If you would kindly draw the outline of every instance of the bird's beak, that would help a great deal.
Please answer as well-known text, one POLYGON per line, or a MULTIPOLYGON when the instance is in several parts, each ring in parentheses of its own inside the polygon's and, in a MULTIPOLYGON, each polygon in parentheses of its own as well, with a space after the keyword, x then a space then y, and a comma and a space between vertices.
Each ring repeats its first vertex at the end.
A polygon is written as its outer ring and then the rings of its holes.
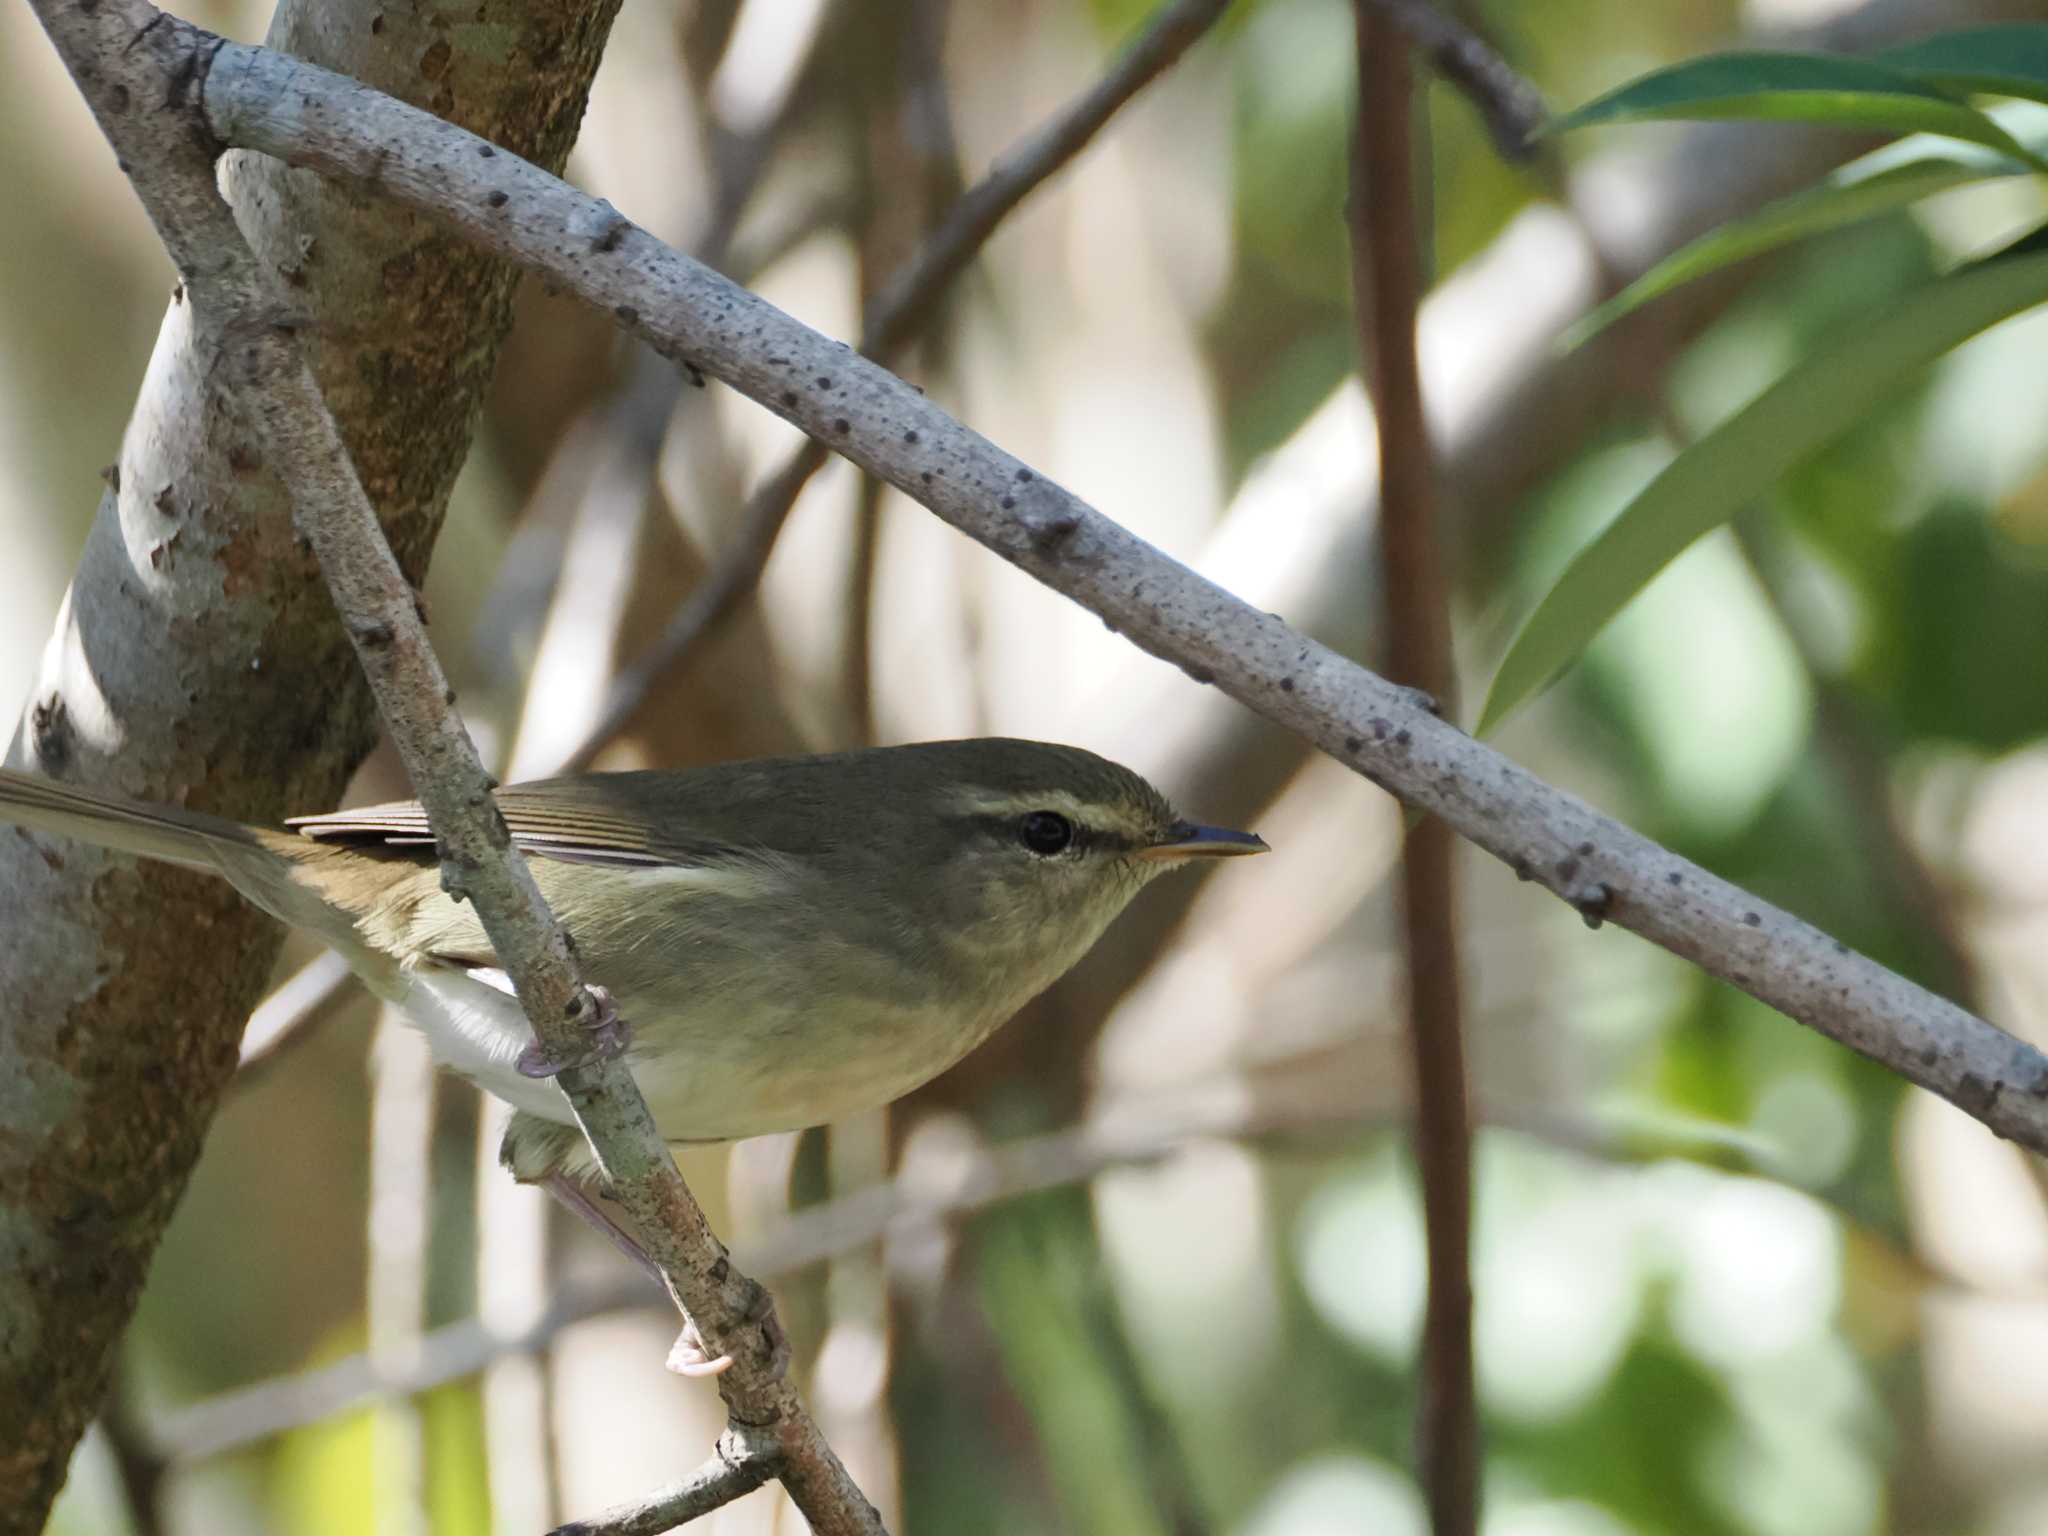
POLYGON ((1137 851, 1136 857, 1163 862, 1177 862, 1187 859, 1259 854, 1270 850, 1269 846, 1256 834, 1178 821, 1159 842, 1137 851))

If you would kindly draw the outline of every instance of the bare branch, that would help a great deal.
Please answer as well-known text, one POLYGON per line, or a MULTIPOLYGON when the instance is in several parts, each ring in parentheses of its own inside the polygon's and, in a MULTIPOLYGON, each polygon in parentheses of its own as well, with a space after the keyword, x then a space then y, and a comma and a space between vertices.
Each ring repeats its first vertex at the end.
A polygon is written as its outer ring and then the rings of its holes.
POLYGON ((822 445, 808 438, 776 474, 755 491, 741 517, 739 537, 683 601, 658 638, 644 654, 619 670, 607 691, 604 711, 582 740, 563 760, 561 772, 581 772, 625 727, 676 663, 736 610, 758 583, 782 528, 801 491, 829 456, 822 445))
POLYGON ((1126 104, 1174 63, 1219 20, 1229 0, 1175 0, 1163 7, 1102 78, 1021 144, 1000 157, 983 179, 961 196, 909 266, 882 284, 864 317, 862 351, 884 357, 919 332, 944 291, 986 243, 1000 222, 1037 188, 1073 159, 1126 104))
POLYGON ((1511 161, 1527 160, 1534 152, 1534 139, 1548 113, 1539 91, 1481 37, 1428 0, 1367 0, 1429 63, 1434 70, 1468 98, 1484 120, 1500 156, 1511 161))
MULTIPOLYGON (((1358 103, 1349 206, 1355 312, 1376 420, 1381 493, 1382 579, 1390 676, 1425 691, 1456 716, 1448 585, 1438 542, 1437 476, 1420 381, 1416 331, 1428 234, 1418 226, 1418 108, 1407 43, 1372 0, 1355 4, 1358 103)), ((1478 1527, 1481 1460, 1472 1335, 1471 1234, 1471 1142, 1454 872, 1455 842, 1444 822, 1424 816, 1408 828, 1399 867, 1408 1035, 1416 1097, 1414 1146, 1422 1194, 1428 1257, 1428 1291, 1421 1349, 1416 1451, 1435 1536, 1473 1536, 1478 1527)))
POLYGON ((712 1456, 683 1482, 639 1500, 618 1505, 600 1515, 559 1527, 551 1536, 656 1536, 732 1502, 763 1485, 774 1473, 773 1447, 757 1433, 735 1423, 722 1435, 712 1456))
POLYGON ((204 91, 208 118, 218 137, 370 185, 560 284, 666 352, 718 377, 921 503, 1023 570, 1098 614, 1142 648, 1229 694, 1455 830, 1571 905, 1592 925, 1614 921, 1956 1104, 2001 1134, 2048 1151, 2048 1056, 1557 790, 1437 716, 1428 701, 1365 670, 1180 565, 958 422, 904 382, 655 240, 607 206, 465 133, 330 73, 260 49, 225 43, 204 91))
MULTIPOLYGON (((861 352, 887 362, 927 325, 945 292, 1006 218, 1033 191, 1070 162, 1124 105, 1180 58, 1219 19, 1229 0, 1175 0, 1163 8, 1104 76, 1023 143, 999 159, 982 180, 963 194, 914 259, 882 283, 865 316, 861 352)), ((677 610, 660 638, 615 678, 599 721, 565 762, 565 772, 585 768, 642 706, 652 689, 677 663, 720 625, 757 586, 779 534, 803 489, 827 460, 826 448, 815 438, 800 445, 750 499, 741 517, 739 538, 677 610)))
POLYGON ((654 1298, 644 1274, 623 1271, 602 1285, 578 1286, 558 1293, 531 1326, 514 1332, 501 1331, 474 1317, 431 1331, 422 1341, 416 1370, 398 1382, 381 1376, 362 1353, 307 1372, 265 1380, 227 1391, 165 1414, 149 1428, 148 1443, 167 1459, 181 1465, 207 1459, 374 1403, 395 1392, 415 1393, 473 1376, 506 1355, 537 1353, 568 1327, 585 1319, 649 1304, 654 1298))

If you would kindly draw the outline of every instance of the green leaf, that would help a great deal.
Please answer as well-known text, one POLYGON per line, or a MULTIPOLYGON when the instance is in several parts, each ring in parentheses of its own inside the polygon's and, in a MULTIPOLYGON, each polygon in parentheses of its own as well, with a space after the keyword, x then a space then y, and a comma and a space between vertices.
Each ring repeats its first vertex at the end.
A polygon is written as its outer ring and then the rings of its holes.
POLYGON ((1910 73, 1861 59, 1824 55, 1746 52, 1708 56, 1649 74, 1551 122, 1548 131, 1559 132, 1592 125, 1655 120, 1743 119, 1796 121, 1894 134, 1925 132, 1984 145, 2048 171, 2048 163, 2022 146, 1984 112, 1910 73))
POLYGON ((1680 453, 1573 561, 1523 625, 1497 671, 1477 729, 1483 734, 1556 678, 1614 616, 1687 546, 1769 490, 1782 475, 1852 425, 1930 362, 1985 329, 2048 300, 2048 237, 2039 231, 2005 251, 1922 286, 1855 330, 1803 359, 1741 410, 1680 453))
POLYGON ((1770 204, 1753 215, 1721 225, 1673 253, 1581 319, 1559 338, 1560 350, 1575 349, 1624 316, 1674 288, 1755 255, 1911 204, 1935 193, 1987 179, 2028 173, 2030 168, 2012 157, 1976 145, 1949 145, 1917 137, 1854 161, 1809 187, 1770 204))
POLYGON ((2019 23, 1959 29, 1876 54, 1876 61, 1954 93, 1998 94, 2048 103, 2048 25, 2019 23))

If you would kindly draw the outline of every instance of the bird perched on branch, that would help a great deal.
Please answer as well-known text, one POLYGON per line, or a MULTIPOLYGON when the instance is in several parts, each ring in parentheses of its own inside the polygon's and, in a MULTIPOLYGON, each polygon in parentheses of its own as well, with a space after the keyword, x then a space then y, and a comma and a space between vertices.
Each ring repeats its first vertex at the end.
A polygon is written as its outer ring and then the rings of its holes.
MULTIPOLYGON (((1265 851, 1257 836, 1188 823, 1138 774, 1076 747, 988 738, 731 763, 686 770, 580 775, 499 789, 496 803, 602 1001, 591 1048, 623 1051, 663 1137, 673 1142, 719 1141, 817 1125, 887 1103, 944 1071, 1077 961, 1138 891, 1162 871, 1203 860, 1265 851)), ((431 826, 416 801, 333 812, 267 829, 0 769, 0 821, 220 874, 257 906, 334 947, 371 989, 425 1031, 439 1060, 515 1108, 501 1157, 518 1179, 544 1184, 635 1253, 639 1245, 591 1199, 597 1164, 552 1076, 566 1065, 543 1054, 474 909, 442 889, 431 826)))

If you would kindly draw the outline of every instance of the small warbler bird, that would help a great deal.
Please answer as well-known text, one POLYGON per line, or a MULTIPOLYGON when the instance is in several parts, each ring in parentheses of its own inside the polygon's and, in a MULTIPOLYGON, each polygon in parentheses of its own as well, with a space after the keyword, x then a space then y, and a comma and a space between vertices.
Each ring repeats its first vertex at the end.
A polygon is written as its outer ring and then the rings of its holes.
MULTIPOLYGON (((1200 859, 1265 851, 1258 836, 1188 823, 1141 776, 1080 748, 989 738, 665 770, 576 776, 502 788, 495 797, 547 900, 574 939, 585 976, 623 1020, 627 1059, 663 1136, 672 1142, 719 1141, 812 1126, 885 1104, 939 1074, 1075 963, 1143 885, 1162 871, 1200 859)), ((258 907, 336 948, 371 989, 424 1030, 441 1062, 515 1107, 502 1158, 519 1180, 542 1183, 630 1245, 587 1196, 597 1168, 474 910, 441 890, 431 828, 417 802, 396 803, 295 819, 283 831, 111 796, 0 769, 0 821, 221 874, 258 907)))

